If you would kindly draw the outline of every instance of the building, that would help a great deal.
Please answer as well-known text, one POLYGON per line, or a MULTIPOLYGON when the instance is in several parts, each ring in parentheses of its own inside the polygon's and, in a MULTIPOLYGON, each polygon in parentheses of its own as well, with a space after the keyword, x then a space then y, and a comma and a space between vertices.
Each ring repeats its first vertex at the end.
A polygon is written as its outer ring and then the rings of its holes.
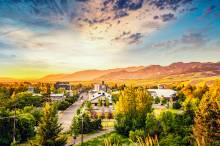
POLYGON ((50 93, 50 97, 52 101, 58 101, 62 100, 66 98, 63 93, 60 94, 56 94, 52 93, 51 95, 50 93))
POLYGON ((28 93, 32 93, 33 95, 34 91, 34 87, 30 86, 29 86, 27 91, 28 93))
POLYGON ((103 91, 107 92, 107 87, 104 82, 103 80, 102 83, 103 84, 95 84, 94 86, 94 90, 97 91, 103 91))
POLYGON ((62 88, 66 90, 71 90, 71 84, 70 86, 69 82, 56 82, 54 86, 54 87, 56 90, 60 88, 62 88))
POLYGON ((105 105, 107 98, 111 106, 112 102, 112 95, 104 91, 98 91, 98 92, 93 90, 89 92, 89 100, 93 105, 97 106, 100 99, 104 105, 105 105))
POLYGON ((148 89, 148 91, 151 95, 152 97, 153 95, 153 98, 159 97, 160 98, 164 97, 165 98, 169 100, 170 98, 175 97, 177 92, 175 90, 169 89, 148 89))

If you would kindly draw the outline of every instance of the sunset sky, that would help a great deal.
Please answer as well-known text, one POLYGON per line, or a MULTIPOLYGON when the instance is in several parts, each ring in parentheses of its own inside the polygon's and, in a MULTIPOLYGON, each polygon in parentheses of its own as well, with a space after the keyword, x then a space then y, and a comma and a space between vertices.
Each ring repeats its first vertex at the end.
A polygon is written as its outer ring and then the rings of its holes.
POLYGON ((120 67, 134 66, 155 64, 166 65, 175 62, 189 62, 194 61, 209 62, 207 61, 215 62, 220 61, 220 0, 0 0, 0 77, 27 78, 39 78, 47 74, 62 73, 70 73, 81 70, 90 69, 106 69, 120 67))

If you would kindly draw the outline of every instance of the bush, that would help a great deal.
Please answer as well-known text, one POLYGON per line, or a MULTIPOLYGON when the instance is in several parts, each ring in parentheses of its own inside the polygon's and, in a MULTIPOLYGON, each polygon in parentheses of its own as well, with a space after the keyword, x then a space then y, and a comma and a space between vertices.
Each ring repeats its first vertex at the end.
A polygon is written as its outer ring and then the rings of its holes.
POLYGON ((16 101, 11 101, 8 105, 9 108, 12 109, 13 105, 16 105, 17 108, 22 109, 26 106, 30 106, 32 105, 37 107, 41 107, 43 102, 43 101, 42 97, 38 96, 32 96, 32 94, 31 93, 21 92, 22 93, 18 93, 16 96, 16 101))
POLYGON ((72 97, 66 97, 68 98, 64 99, 70 103, 74 103, 77 99, 79 97, 75 96, 70 96, 72 97))
POLYGON ((84 113, 83 116, 83 130, 82 127, 82 116, 77 115, 77 116, 74 117, 72 124, 72 132, 76 135, 81 134, 83 134, 81 133, 86 134, 93 131, 94 130, 98 130, 102 128, 101 123, 101 119, 91 119, 87 113, 84 113))
POLYGON ((180 109, 181 107, 181 103, 180 105, 179 101, 177 101, 173 103, 173 109, 180 109))
POLYGON ((158 97, 157 96, 154 100, 155 105, 156 104, 160 103, 160 98, 158 97))
POLYGON ((161 102, 162 102, 162 106, 163 105, 167 104, 167 99, 163 98, 161 102))
POLYGON ((107 146, 114 146, 112 145, 117 146, 121 143, 121 139, 122 139, 120 135, 116 133, 114 133, 109 136, 109 137, 104 139, 104 145, 107 146))
POLYGON ((70 103, 69 102, 64 100, 64 101, 59 102, 57 106, 58 110, 65 110, 72 104, 70 103))
POLYGON ((145 135, 143 130, 136 130, 134 131, 130 131, 129 133, 129 137, 133 142, 137 142, 138 140, 138 138, 144 139, 145 135))

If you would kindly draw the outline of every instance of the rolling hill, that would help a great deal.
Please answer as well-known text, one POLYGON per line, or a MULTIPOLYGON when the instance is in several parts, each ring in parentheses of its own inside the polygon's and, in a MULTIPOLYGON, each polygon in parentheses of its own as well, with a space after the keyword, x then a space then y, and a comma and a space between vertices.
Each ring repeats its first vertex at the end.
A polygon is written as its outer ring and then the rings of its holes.
POLYGON ((105 70, 89 70, 81 71, 70 74, 60 74, 48 75, 40 79, 40 81, 82 81, 103 80, 111 80, 115 81, 120 80, 144 79, 155 79, 166 78, 174 76, 191 76, 191 74, 196 74, 196 77, 205 77, 220 76, 220 62, 214 63, 209 62, 205 63, 196 62, 184 63, 182 62, 179 62, 168 65, 169 66, 152 65, 144 67, 145 66, 132 67, 124 68, 120 68, 105 70))

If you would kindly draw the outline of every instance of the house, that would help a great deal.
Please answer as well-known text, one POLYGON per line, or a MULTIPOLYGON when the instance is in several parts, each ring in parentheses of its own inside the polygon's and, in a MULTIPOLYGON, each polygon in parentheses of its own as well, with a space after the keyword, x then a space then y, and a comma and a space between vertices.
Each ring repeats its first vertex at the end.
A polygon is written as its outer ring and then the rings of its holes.
POLYGON ((32 93, 32 96, 43 96, 39 93, 35 93, 34 91, 34 87, 30 86, 29 86, 27 91, 28 93, 32 93))
POLYGON ((103 91, 107 92, 107 87, 104 82, 103 80, 102 83, 103 84, 95 84, 94 86, 94 90, 97 91, 103 91))
POLYGON ((58 101, 62 100, 66 98, 63 93, 60 94, 56 94, 52 93, 51 95, 50 93, 50 97, 52 101, 58 101))
POLYGON ((34 91, 34 87, 30 86, 29 86, 27 91, 28 93, 32 93, 33 95, 34 91))
POLYGON ((112 103, 112 95, 104 91, 99 91, 97 92, 93 90, 89 92, 89 100, 93 105, 97 106, 99 102, 100 99, 105 106, 105 104, 107 99, 108 99, 110 106, 112 103))
POLYGON ((175 97, 177 92, 175 90, 169 89, 148 89, 148 91, 151 95, 152 97, 153 95, 153 98, 159 97, 160 98, 164 97, 165 98, 169 100, 170 98, 175 97))
POLYGON ((56 82, 54 86, 56 90, 60 88, 62 88, 66 90, 69 90, 70 92, 71 88, 71 84, 70 86, 69 82, 56 82))

